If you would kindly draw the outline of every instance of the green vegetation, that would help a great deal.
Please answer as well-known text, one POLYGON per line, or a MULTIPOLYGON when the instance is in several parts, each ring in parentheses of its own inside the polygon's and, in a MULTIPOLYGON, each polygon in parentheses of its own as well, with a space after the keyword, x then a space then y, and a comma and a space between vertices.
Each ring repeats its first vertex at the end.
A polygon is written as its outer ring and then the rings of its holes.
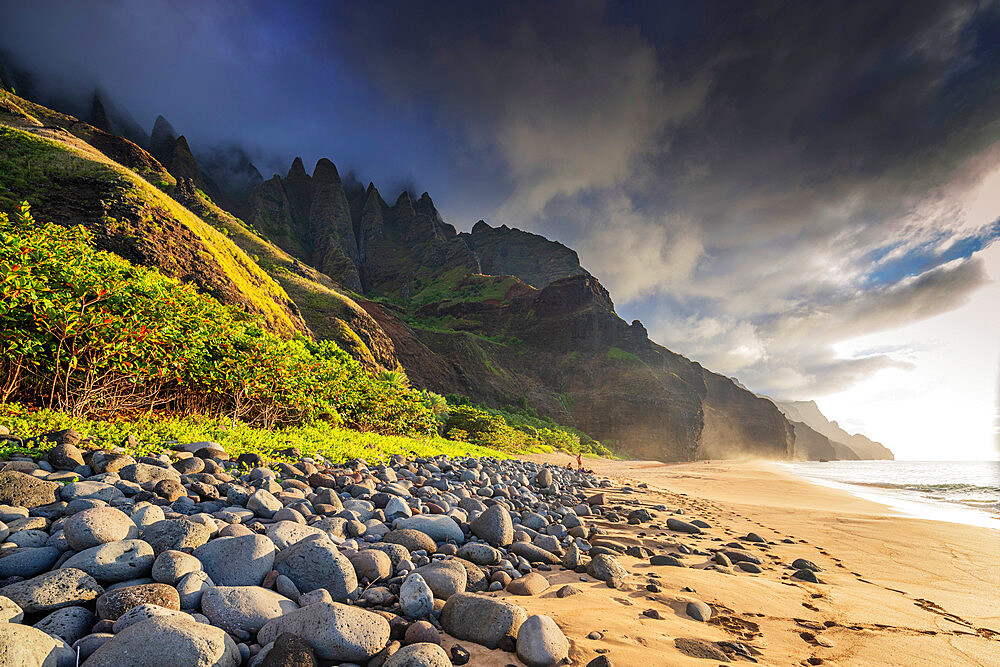
MULTIPOLYGON (((340 462, 360 458, 370 463, 386 462, 393 454, 427 456, 446 455, 508 458, 509 454, 495 449, 449 440, 439 437, 413 437, 360 433, 320 421, 273 429, 256 428, 241 422, 234 424, 227 419, 209 418, 198 416, 143 416, 133 419, 98 420, 71 416, 61 412, 9 404, 0 406, 0 421, 18 434, 39 434, 70 427, 89 437, 94 445, 101 447, 119 445, 131 434, 140 444, 136 448, 126 447, 133 455, 144 455, 160 451, 174 441, 183 442, 215 441, 221 444, 233 459, 243 452, 256 452, 268 459, 286 459, 279 451, 292 446, 298 448, 303 456, 322 456, 334 462, 340 462)), ((50 447, 55 443, 38 443, 39 448, 21 449, 12 441, 0 441, 0 458, 16 454, 37 454, 38 450, 50 447)))
MULTIPOLYGON (((93 209, 89 214, 97 218, 85 221, 96 233, 101 227, 114 237, 142 239, 154 233, 166 232, 164 224, 175 222, 196 236, 203 256, 218 266, 225 278, 254 309, 265 317, 269 327, 277 331, 290 332, 301 329, 301 323, 294 320, 287 307, 289 296, 261 268, 248 257, 225 235, 182 206, 158 188, 132 171, 111 160, 94 147, 72 137, 60 135, 60 140, 39 136, 33 126, 22 123, 32 131, 0 124, 0 210, 14 210, 23 199, 33 199, 40 207, 93 209)), ((8 122, 6 114, 0 113, 0 123, 8 122)), ((164 269, 169 271, 173 260, 169 258, 164 269)))
POLYGON ((620 348, 612 347, 607 350, 607 355, 608 359, 627 362, 638 365, 644 363, 636 355, 620 348))
POLYGON ((421 435, 433 432, 438 422, 419 392, 403 384, 374 378, 332 341, 317 342, 298 336, 286 339, 266 330, 259 319, 217 301, 152 269, 134 266, 116 255, 93 249, 91 234, 83 228, 35 222, 26 203, 13 219, 0 212, 0 403, 17 400, 82 416, 175 410, 245 421, 262 426, 294 424, 321 418, 359 430, 387 434, 421 435))
POLYGON ((466 397, 448 394, 449 411, 445 423, 445 432, 449 438, 494 447, 506 451, 552 451, 556 449, 572 453, 610 457, 615 455, 610 449, 575 428, 564 426, 547 416, 541 416, 533 409, 526 405, 496 409, 471 404, 466 397))

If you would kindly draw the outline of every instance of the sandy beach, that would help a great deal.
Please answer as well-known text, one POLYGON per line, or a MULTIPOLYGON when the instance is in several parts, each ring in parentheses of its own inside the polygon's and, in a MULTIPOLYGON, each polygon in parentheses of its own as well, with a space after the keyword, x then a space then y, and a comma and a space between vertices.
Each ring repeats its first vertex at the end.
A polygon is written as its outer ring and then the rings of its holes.
MULTIPOLYGON (((741 542, 743 548, 761 557, 763 572, 754 575, 731 567, 728 572, 704 568, 712 564, 706 556, 684 555, 685 568, 650 565, 648 561, 621 555, 620 560, 632 574, 620 590, 567 570, 546 573, 552 588, 538 596, 514 598, 531 613, 545 613, 555 619, 570 640, 572 664, 584 665, 604 652, 615 666, 692 665, 720 664, 719 656, 695 657, 686 639, 742 643, 760 665, 1000 665, 1000 530, 894 516, 885 506, 803 480, 772 462, 705 462, 678 464, 636 461, 587 460, 597 473, 631 486, 635 493, 609 493, 608 507, 622 506, 624 513, 641 506, 655 514, 652 524, 661 525, 671 514, 653 509, 657 505, 683 510, 683 520, 701 519, 713 526, 698 536, 590 518, 591 523, 607 529, 607 537, 625 545, 642 545, 659 554, 674 551, 679 544, 703 552, 755 532, 769 543, 741 542), (789 563, 803 557, 821 567, 818 585, 790 579, 789 563), (692 599, 711 604, 715 614, 708 624, 691 619, 684 610, 692 599), (561 600, 555 593, 563 584, 572 584, 580 593, 561 600), (587 638, 594 631, 601 633, 601 639, 587 638), (653 609, 660 618, 643 615, 653 609)), ((494 665, 518 664, 515 655, 477 648, 471 664, 494 665)), ((531 456, 534 461, 566 465, 568 455, 531 456)), ((729 653, 730 661, 749 663, 748 659, 729 653)))

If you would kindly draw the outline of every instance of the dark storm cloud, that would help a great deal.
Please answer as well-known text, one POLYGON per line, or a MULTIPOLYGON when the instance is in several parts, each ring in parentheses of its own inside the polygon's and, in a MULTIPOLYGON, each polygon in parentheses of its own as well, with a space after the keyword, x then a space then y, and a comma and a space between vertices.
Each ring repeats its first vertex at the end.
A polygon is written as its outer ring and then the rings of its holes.
POLYGON ((578 249, 584 264, 607 284, 625 316, 647 320, 653 337, 759 389, 799 398, 838 389, 881 369, 906 363, 900 351, 840 360, 833 350, 837 341, 931 316, 961 303, 986 280, 976 254, 996 237, 1000 184, 1000 11, 996 2, 910 0, 881 2, 543 3, 123 3, 17 6, 0 40, 51 83, 84 89, 99 82, 138 119, 165 113, 180 130, 204 140, 239 140, 258 156, 331 156, 361 179, 429 189, 446 217, 464 229, 479 217, 545 233, 578 249))

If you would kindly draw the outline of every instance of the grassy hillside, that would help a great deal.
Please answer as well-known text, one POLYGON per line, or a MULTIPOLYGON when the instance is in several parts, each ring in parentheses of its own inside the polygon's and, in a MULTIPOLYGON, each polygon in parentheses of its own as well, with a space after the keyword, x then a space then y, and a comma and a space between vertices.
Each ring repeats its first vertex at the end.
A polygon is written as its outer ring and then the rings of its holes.
MULTIPOLYGON (((172 178, 150 157, 143 162, 153 183, 110 158, 84 139, 109 136, 80 122, 73 123, 48 110, 45 116, 35 116, 41 108, 0 90, 0 210, 15 210, 21 201, 31 200, 39 217, 61 224, 82 224, 92 231, 99 246, 137 263, 155 266, 166 274, 195 284, 224 303, 236 304, 262 316, 271 329, 281 332, 305 331, 305 325, 286 292, 222 232, 202 220, 159 188, 173 188, 172 178), (63 127, 68 123, 75 133, 63 127)), ((145 152, 133 145, 130 154, 133 164, 145 152)))

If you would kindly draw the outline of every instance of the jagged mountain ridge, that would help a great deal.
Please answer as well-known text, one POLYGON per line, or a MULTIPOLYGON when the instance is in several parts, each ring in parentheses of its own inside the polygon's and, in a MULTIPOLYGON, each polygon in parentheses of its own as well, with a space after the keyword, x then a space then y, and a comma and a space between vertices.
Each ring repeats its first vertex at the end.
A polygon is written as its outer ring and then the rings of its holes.
MULTIPOLYGON (((247 302, 260 301, 262 291, 287 294, 290 316, 303 318, 297 327, 321 338, 332 338, 371 366, 402 366, 415 384, 441 391, 455 391, 496 406, 525 400, 528 404, 639 456, 669 460, 746 455, 786 458, 794 451, 794 429, 773 404, 649 340, 640 322, 626 323, 617 316, 609 295, 581 266, 574 251, 536 235, 483 223, 462 235, 442 219, 426 192, 414 203, 406 192, 389 206, 375 187, 345 187, 331 161, 321 161, 310 176, 298 160, 286 176, 263 181, 229 209, 245 208, 254 228, 249 228, 201 194, 219 187, 198 163, 186 141, 167 125, 151 136, 166 165, 133 143, 117 138, 121 164, 146 177, 188 214, 227 232, 236 244, 213 237, 206 242, 213 253, 218 243, 243 261, 258 262, 266 277, 255 286, 223 271, 228 289, 249 290, 247 302)), ((74 189, 72 195, 89 206, 106 206, 105 193, 74 189)), ((171 272, 176 260, 168 253, 133 258, 171 272)), ((63 221, 95 224, 92 219, 77 220, 43 198, 38 214, 60 213, 63 221)), ((91 141, 107 134, 71 118, 77 129, 86 125, 91 141)), ((35 200, 38 182, 16 194, 35 200)), ((141 227, 145 236, 157 238, 156 225, 141 227)), ((220 201, 235 193, 217 191, 220 201)))
MULTIPOLYGON (((801 437, 802 441, 818 442, 820 438, 825 438, 829 447, 826 451, 828 455, 811 455, 803 458, 818 458, 853 460, 893 460, 894 454, 883 445, 860 434, 851 434, 841 428, 837 422, 829 420, 820 410, 815 401, 773 401, 775 406, 795 425, 797 440, 801 437), (809 434, 806 429, 814 433, 809 434)), ((817 445, 809 450, 810 454, 824 450, 817 445)))

